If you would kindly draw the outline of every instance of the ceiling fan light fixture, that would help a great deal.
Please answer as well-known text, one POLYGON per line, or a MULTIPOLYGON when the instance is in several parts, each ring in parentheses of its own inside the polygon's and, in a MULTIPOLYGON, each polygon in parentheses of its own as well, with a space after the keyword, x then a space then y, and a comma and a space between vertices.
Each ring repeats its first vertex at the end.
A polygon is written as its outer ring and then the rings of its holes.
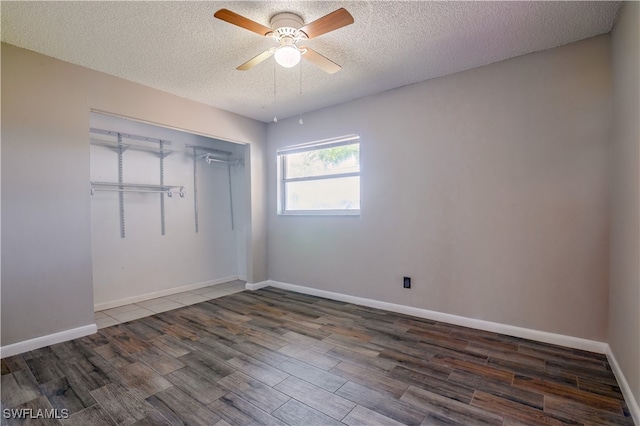
POLYGON ((291 45, 284 45, 277 49, 274 55, 276 62, 280 65, 286 68, 290 68, 296 65, 300 62, 301 52, 295 47, 291 45))

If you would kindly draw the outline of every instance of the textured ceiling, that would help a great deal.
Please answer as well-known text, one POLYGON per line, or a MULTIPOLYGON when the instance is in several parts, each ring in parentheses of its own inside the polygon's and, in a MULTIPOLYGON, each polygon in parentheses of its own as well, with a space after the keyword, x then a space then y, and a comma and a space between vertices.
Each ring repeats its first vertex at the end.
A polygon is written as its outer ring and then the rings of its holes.
POLYGON ((350 2, 316 1, 202 2, 177 1, 117 2, 1 1, 2 41, 259 120, 268 121, 275 115, 284 118, 397 87, 472 68, 609 32, 617 14, 620 2, 493 2, 362 1, 350 2), (226 8, 267 26, 272 15, 284 11, 297 13, 308 23, 340 7, 346 8, 355 18, 354 24, 310 40, 304 43, 341 65, 343 70, 331 76, 302 60, 302 66, 289 69, 274 66, 273 57, 248 71, 235 71, 237 66, 273 45, 274 41, 214 18, 215 10, 226 8), (277 95, 274 102, 274 69, 277 95))

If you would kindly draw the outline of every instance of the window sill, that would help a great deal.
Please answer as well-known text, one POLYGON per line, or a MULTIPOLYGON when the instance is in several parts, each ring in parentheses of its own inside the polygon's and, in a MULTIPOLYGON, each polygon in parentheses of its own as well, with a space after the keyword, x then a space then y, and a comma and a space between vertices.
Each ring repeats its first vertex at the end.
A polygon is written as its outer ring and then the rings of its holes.
POLYGON ((298 210, 296 211, 288 211, 278 212, 278 216, 347 216, 356 217, 360 216, 360 210, 303 210, 298 210))

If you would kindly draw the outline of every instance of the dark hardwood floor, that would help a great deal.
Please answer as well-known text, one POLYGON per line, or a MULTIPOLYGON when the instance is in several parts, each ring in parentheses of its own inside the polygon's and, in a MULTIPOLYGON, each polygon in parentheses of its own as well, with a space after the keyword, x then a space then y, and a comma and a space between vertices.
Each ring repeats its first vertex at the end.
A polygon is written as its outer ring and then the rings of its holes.
POLYGON ((97 334, 11 357, 2 360, 2 408, 67 409, 70 417, 63 420, 38 419, 29 421, 2 418, 2 424, 138 425, 186 424, 219 425, 398 425, 488 425, 633 424, 618 386, 604 355, 549 345, 275 289, 264 289, 253 292, 242 292, 100 330, 97 334))

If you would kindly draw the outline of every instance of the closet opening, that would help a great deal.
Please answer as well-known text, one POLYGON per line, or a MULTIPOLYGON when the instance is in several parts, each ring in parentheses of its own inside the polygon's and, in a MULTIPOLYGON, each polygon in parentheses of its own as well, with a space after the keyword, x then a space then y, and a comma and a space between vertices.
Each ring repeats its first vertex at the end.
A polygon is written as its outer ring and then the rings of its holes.
POLYGON ((223 289, 232 282, 238 288, 246 281, 247 269, 248 178, 246 174, 245 155, 248 146, 97 112, 90 112, 90 153, 91 209, 94 308, 96 312, 138 303, 140 307, 152 307, 154 300, 166 307, 179 307, 178 293, 187 304, 198 303, 207 289, 223 289))

